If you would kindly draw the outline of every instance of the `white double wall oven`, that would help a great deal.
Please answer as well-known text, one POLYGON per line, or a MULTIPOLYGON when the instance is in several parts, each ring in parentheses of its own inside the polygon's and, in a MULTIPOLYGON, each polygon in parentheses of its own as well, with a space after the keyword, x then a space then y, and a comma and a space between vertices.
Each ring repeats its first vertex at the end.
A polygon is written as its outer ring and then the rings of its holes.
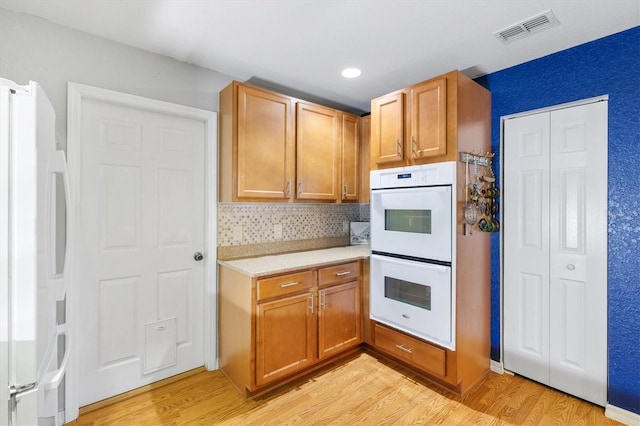
POLYGON ((455 186, 456 162, 444 162, 433 164, 371 171, 371 250, 370 315, 371 319, 455 351, 455 276, 452 272, 455 261, 455 186))

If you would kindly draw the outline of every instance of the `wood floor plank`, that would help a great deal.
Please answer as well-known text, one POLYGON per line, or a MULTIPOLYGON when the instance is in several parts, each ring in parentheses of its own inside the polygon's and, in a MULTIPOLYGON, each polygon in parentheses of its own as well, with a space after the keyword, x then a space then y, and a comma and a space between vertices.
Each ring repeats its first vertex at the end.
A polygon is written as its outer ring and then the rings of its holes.
POLYGON ((387 360, 365 352, 257 397, 245 401, 220 371, 203 372, 82 415, 71 425, 142 425, 332 425, 545 425, 620 425, 604 416, 604 409, 518 376, 489 374, 486 381, 480 385, 463 400, 408 370, 387 360))

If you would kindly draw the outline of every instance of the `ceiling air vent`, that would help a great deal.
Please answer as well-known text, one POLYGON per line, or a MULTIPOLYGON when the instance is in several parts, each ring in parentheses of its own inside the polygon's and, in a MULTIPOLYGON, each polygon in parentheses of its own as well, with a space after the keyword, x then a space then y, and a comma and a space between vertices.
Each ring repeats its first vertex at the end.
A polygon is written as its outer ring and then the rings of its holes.
POLYGON ((501 40, 505 44, 525 37, 535 32, 538 32, 551 27, 559 25, 559 22, 551 10, 530 18, 504 29, 494 33, 495 36, 501 40))

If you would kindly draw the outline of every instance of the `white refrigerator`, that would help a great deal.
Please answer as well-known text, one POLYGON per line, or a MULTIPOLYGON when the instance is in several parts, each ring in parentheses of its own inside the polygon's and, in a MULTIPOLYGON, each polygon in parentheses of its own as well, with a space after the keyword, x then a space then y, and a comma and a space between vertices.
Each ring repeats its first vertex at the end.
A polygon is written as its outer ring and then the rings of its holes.
POLYGON ((0 420, 0 424, 17 425, 58 425, 64 423, 64 378, 69 355, 69 341, 65 326, 65 309, 66 287, 64 277, 65 265, 68 261, 65 254, 66 234, 70 225, 68 215, 69 195, 64 152, 55 149, 55 115, 52 105, 39 85, 35 81, 23 86, 0 78, 0 420))

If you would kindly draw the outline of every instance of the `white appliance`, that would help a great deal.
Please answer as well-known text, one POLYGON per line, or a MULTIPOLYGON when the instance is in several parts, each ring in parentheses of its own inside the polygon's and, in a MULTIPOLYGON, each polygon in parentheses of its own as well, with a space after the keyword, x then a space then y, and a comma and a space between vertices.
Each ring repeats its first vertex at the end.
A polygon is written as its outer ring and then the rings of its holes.
POLYGON ((452 225, 455 221, 452 190, 455 179, 455 162, 433 164, 371 171, 371 181, 371 248, 373 252, 389 253, 433 261, 452 262, 452 225))
POLYGON ((51 424, 56 425, 64 423, 63 399, 65 371, 69 355, 69 341, 64 322, 65 283, 63 274, 67 260, 62 246, 66 245, 66 232, 69 227, 66 205, 70 205, 64 152, 55 150, 55 115, 52 105, 38 84, 34 82, 22 86, 0 78, 0 397, 0 424, 19 425, 51 424))
POLYGON ((371 171, 371 232, 370 317, 379 322, 455 351, 455 283, 452 275, 455 223, 455 186, 456 162, 445 162, 433 164, 371 171))

